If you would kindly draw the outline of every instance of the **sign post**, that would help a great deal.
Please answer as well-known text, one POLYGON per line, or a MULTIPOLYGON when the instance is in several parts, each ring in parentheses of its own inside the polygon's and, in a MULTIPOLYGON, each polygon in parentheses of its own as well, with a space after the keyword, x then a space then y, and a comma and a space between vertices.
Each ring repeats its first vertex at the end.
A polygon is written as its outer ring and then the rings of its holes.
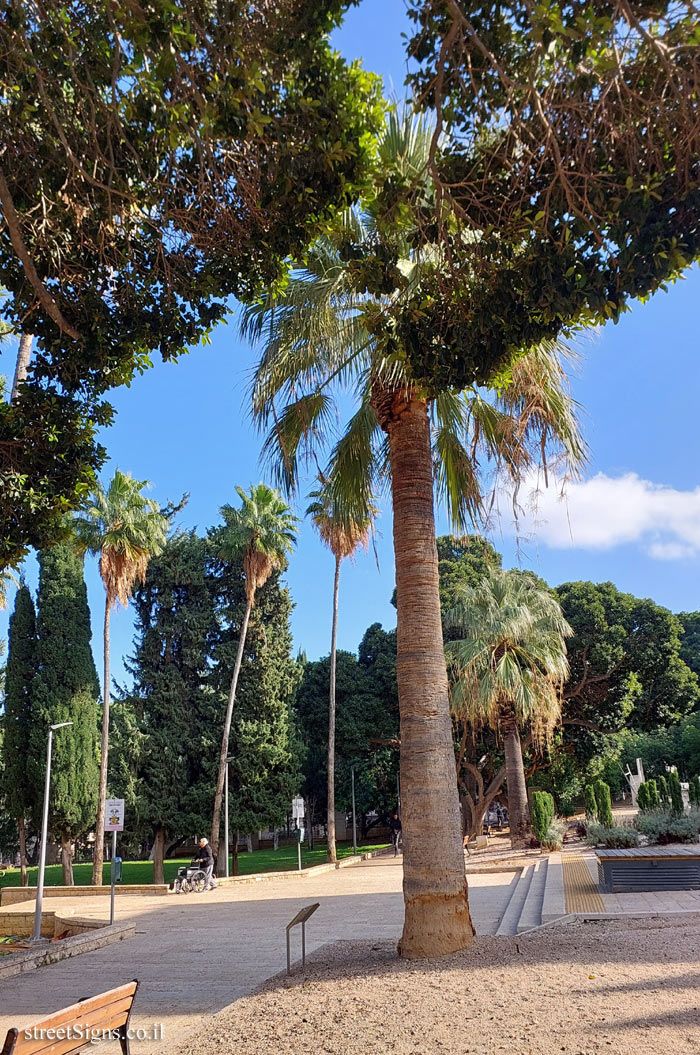
POLYGON ((355 782, 354 765, 351 769, 351 779, 352 801, 352 817, 353 839, 353 855, 357 855, 356 814, 355 789, 355 782))
POLYGON ((298 864, 298 870, 302 871, 302 857, 301 844, 303 839, 304 801, 302 797, 297 797, 292 800, 292 818, 295 824, 295 828, 297 832, 298 864))
POLYGON ((124 830, 124 810, 125 804, 124 799, 106 799, 105 806, 106 829, 112 832, 112 845, 110 885, 110 926, 114 921, 114 909, 115 887, 117 880, 121 880, 121 861, 117 856, 117 833, 124 830))

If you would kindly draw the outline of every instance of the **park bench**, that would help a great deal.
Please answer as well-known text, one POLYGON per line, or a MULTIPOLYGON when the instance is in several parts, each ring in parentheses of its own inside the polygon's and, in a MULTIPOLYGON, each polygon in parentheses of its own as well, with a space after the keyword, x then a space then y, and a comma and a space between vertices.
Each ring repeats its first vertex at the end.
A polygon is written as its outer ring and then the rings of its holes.
POLYGON ((607 893, 700 889, 700 845, 675 846, 653 846, 622 849, 597 849, 599 886, 607 893))
POLYGON ((93 1047, 96 1039, 119 1039, 123 1055, 130 1055, 128 1030, 132 1007, 139 981, 134 980, 116 988, 82 1000, 22 1029, 11 1028, 8 1032, 0 1055, 70 1055, 93 1047))

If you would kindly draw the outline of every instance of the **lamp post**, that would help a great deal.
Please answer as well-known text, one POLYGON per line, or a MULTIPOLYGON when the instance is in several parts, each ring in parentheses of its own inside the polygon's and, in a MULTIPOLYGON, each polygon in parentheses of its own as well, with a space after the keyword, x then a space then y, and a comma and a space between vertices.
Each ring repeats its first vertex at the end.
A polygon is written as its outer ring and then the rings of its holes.
POLYGON ((229 775, 229 763, 234 760, 232 755, 226 758, 225 774, 224 795, 225 800, 224 823, 225 862, 225 877, 229 878, 229 775))
POLYGON ((70 721, 50 725, 47 746, 47 752, 41 840, 40 857, 37 881, 37 891, 35 913, 34 929, 31 941, 36 942, 41 941, 41 924, 44 884, 49 805, 52 747, 53 731, 63 727, 72 726, 74 722, 70 721))

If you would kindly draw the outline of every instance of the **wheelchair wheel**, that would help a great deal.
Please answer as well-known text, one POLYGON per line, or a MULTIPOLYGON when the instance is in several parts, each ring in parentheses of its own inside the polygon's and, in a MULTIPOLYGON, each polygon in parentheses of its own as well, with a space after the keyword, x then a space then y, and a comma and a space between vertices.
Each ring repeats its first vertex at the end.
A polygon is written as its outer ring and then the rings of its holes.
POLYGON ((196 893, 204 891, 204 889, 206 878, 204 871, 200 870, 192 875, 189 879, 189 885, 191 890, 196 893))

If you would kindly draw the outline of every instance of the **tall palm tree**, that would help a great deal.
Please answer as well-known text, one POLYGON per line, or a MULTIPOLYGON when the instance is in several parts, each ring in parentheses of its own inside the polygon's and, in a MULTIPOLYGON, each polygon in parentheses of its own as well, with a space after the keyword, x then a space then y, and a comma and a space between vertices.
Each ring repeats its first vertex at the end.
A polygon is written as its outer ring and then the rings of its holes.
MULTIPOLYGON (((435 251, 421 242, 420 222, 402 212, 394 224, 386 221, 386 197, 379 193, 359 210, 344 213, 334 233, 318 240, 281 293, 269 295, 243 312, 242 333, 263 345, 252 388, 253 413, 266 434, 263 450, 277 481, 289 494, 297 489, 303 464, 312 451, 328 450, 326 468, 337 515, 347 522, 368 510, 377 491, 390 485, 392 495, 397 607, 397 673, 401 720, 401 765, 405 919, 400 951, 406 957, 443 955, 469 944, 474 936, 468 906, 445 656, 443 646, 434 515, 434 481, 458 531, 483 519, 488 510, 486 478, 493 484, 503 473, 515 482, 540 462, 543 451, 553 452, 571 469, 585 454, 566 384, 562 349, 552 341, 533 350, 530 371, 520 368, 521 396, 516 399, 511 390, 518 382, 518 367, 500 379, 499 391, 431 392, 411 373, 407 347, 395 322, 405 298, 414 300, 433 264, 435 251), (357 405, 343 432, 335 433, 334 387, 352 391, 357 405), (529 387, 538 378, 539 398, 534 401, 529 387), (383 283, 384 293, 367 292, 383 283)), ((423 120, 393 115, 379 149, 383 170, 395 182, 424 188, 423 204, 431 200, 427 174, 433 131, 423 120)))
POLYGON ((335 811, 335 737, 336 715, 336 657, 340 568, 342 560, 352 557, 359 547, 368 545, 372 525, 376 509, 360 510, 357 519, 337 515, 329 479, 320 474, 321 487, 309 495, 313 500, 306 511, 318 533, 333 555, 335 564, 334 578, 329 687, 329 724, 327 758, 328 787, 327 794, 327 860, 336 862, 335 811))
POLYGON ((119 601, 125 608, 136 585, 144 581, 150 559, 160 553, 166 541, 169 519, 160 510, 157 503, 141 494, 149 482, 137 480, 117 469, 107 489, 98 484, 83 512, 74 518, 79 551, 99 555, 99 569, 105 590, 104 637, 103 703, 99 792, 92 883, 101 885, 104 844, 104 817, 108 767, 110 700, 110 613, 119 601))
MULTIPOLYGON (((213 545, 218 556, 225 561, 242 559, 246 599, 246 607, 240 631, 238 645, 229 693, 221 745, 210 841, 213 849, 219 846, 220 819, 233 709, 251 612, 255 602, 256 591, 266 583, 272 573, 283 566, 294 545, 298 521, 277 491, 260 482, 247 493, 238 486, 236 490, 241 500, 241 508, 224 505, 220 511, 225 523, 213 534, 213 545)), ((224 865, 219 854, 218 873, 223 873, 224 865)))
POLYGON ((524 727, 530 728, 535 744, 541 746, 548 742, 561 714, 561 687, 569 675, 565 639, 573 634, 556 597, 528 571, 492 569, 477 587, 462 586, 457 606, 446 615, 445 624, 460 631, 461 638, 447 643, 446 651, 455 679, 452 691, 452 703, 456 714, 477 729, 485 724, 503 737, 512 847, 527 846, 531 833, 520 733, 524 727))
POLYGON ((32 352, 33 335, 28 333, 21 333, 19 340, 18 349, 10 401, 14 402, 18 394, 20 383, 24 381, 27 375, 32 352))

